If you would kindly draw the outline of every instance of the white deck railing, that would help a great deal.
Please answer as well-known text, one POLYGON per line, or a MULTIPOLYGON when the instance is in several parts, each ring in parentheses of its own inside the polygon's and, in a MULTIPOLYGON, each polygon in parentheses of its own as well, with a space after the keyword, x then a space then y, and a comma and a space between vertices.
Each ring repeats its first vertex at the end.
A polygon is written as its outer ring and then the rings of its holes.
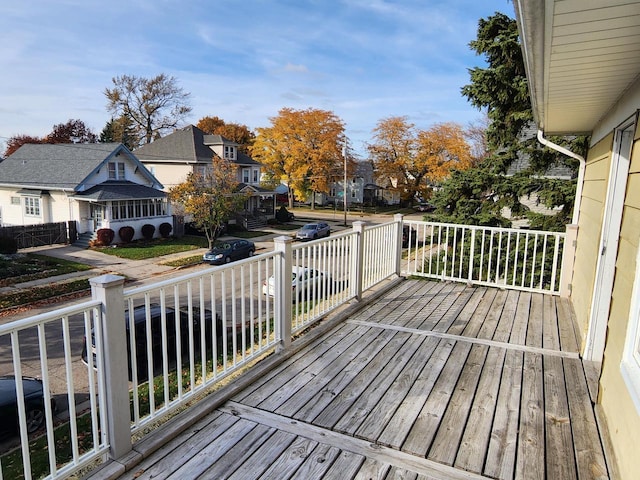
POLYGON ((405 244, 408 248, 407 255, 407 274, 443 280, 462 281, 474 284, 555 294, 559 294, 561 270, 565 233, 450 224, 419 222, 405 222, 405 244))
POLYGON ((322 240, 294 245, 289 237, 276 237, 273 251, 231 264, 176 277, 139 288, 123 289, 124 278, 108 274, 91 280, 93 300, 78 305, 0 326, 1 373, 42 378, 46 421, 40 437, 27 433, 27 409, 20 381, 17 388, 20 446, 13 461, 6 454, 1 457, 3 471, 9 462, 21 462, 24 477, 64 478, 91 462, 106 455, 117 458, 131 450, 133 435, 203 394, 225 378, 271 351, 288 348, 293 337, 337 308, 362 296, 362 292, 399 273, 504 287, 558 293, 563 234, 404 221, 397 215, 392 222, 369 226, 355 221, 352 229, 322 240), (51 407, 52 371, 58 380, 54 397, 68 419, 59 418, 51 407), (63 452, 54 436, 59 428, 67 429, 69 447, 63 452), (48 451, 47 466, 36 466, 35 450, 48 451))

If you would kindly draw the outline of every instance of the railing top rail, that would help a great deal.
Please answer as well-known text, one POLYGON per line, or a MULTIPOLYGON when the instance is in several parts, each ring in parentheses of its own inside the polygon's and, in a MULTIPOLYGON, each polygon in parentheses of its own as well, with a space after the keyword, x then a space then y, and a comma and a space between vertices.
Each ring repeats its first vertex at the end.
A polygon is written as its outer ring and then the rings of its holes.
POLYGON ((150 285, 137 287, 124 290, 124 296, 133 296, 143 294, 147 292, 171 286, 198 278, 209 274, 213 270, 222 271, 232 269, 237 267, 281 254, 275 251, 271 251, 266 253, 260 254, 244 259, 238 260, 226 265, 212 266, 209 268, 195 272, 186 274, 166 280, 156 282, 150 285))
POLYGON ((100 306, 102 302, 95 300, 91 300, 82 303, 58 309, 33 316, 23 319, 12 321, 8 323, 0 325, 0 336, 16 331, 22 330, 36 326, 40 324, 59 319, 63 317, 70 316, 76 314, 82 313, 87 310, 100 306))
POLYGON ((329 237, 321 238, 314 240, 306 241, 303 243, 298 243, 297 245, 293 245, 293 249, 295 250, 304 248, 315 243, 321 243, 327 240, 332 240, 340 238, 345 237, 351 236, 355 234, 355 232, 351 230, 347 230, 349 231, 344 231, 334 234, 329 237))
POLYGON ((565 232, 538 230, 522 229, 516 228, 496 227, 475 225, 459 224, 436 222, 429 222, 414 220, 404 220, 403 223, 408 224, 422 224, 439 227, 452 227, 463 228, 471 230, 488 230, 494 232, 502 232, 522 234, 559 236, 561 238, 566 236, 565 232))

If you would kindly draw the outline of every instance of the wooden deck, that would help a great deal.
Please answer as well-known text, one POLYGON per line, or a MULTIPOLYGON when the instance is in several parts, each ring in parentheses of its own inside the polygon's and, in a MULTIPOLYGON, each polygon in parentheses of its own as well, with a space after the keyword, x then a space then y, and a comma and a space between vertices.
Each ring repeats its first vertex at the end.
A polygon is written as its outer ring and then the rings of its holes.
POLYGON ((604 456, 580 358, 569 303, 557 297, 408 279, 388 293, 295 354, 118 478, 155 479, 349 479, 581 479, 608 478, 604 456))

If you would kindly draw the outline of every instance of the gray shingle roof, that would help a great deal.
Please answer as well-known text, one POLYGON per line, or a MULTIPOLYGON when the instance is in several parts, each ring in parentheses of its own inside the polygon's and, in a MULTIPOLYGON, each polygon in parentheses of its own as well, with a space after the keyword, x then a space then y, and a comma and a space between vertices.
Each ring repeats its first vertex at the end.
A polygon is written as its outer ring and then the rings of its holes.
MULTIPOLYGON (((215 154, 209 145, 222 145, 226 144, 237 146, 238 144, 219 135, 209 135, 193 125, 179 129, 168 135, 136 149, 133 153, 140 159, 147 162, 166 162, 173 163, 180 162, 189 163, 202 162, 209 163, 215 154)), ((261 164, 242 152, 238 152, 236 160, 232 162, 242 166, 257 166, 261 164)))
POLYGON ((93 187, 85 191, 77 193, 73 196, 86 200, 107 201, 120 200, 143 199, 163 198, 166 197, 166 193, 156 189, 142 185, 127 181, 107 181, 93 187))
POLYGON ((0 163, 0 184, 9 184, 43 186, 54 188, 73 189, 92 173, 96 167, 122 145, 118 143, 98 143, 94 144, 26 144, 22 146, 15 152, 0 163))
POLYGON ((189 125, 166 136, 158 139, 149 144, 146 144, 136 149, 133 153, 141 160, 157 162, 186 162, 190 163, 199 162, 210 162, 214 154, 212 150, 204 144, 204 139, 205 133, 201 130, 193 125, 189 125))

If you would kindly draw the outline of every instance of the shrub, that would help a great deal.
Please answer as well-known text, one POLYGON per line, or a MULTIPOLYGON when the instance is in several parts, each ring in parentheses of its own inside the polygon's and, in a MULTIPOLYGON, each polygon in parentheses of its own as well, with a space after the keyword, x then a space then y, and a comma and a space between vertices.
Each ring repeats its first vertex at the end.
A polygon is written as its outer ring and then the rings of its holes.
POLYGON ((13 254, 17 253, 18 247, 17 241, 14 238, 5 236, 0 236, 0 254, 13 254))
POLYGON ((141 230, 143 237, 147 240, 151 240, 153 237, 156 229, 154 225, 150 224, 147 224, 143 225, 141 230))
POLYGON ((97 240, 99 245, 103 246, 107 246, 112 243, 115 236, 115 232, 112 229, 104 228, 97 231, 97 240))
POLYGON ((171 224, 167 222, 165 222, 159 225, 159 232, 162 237, 167 239, 170 235, 173 228, 171 224))
POLYGON ((125 226, 120 228, 118 233, 120 238, 123 243, 129 243, 132 241, 135 232, 133 227, 129 226, 125 226))

